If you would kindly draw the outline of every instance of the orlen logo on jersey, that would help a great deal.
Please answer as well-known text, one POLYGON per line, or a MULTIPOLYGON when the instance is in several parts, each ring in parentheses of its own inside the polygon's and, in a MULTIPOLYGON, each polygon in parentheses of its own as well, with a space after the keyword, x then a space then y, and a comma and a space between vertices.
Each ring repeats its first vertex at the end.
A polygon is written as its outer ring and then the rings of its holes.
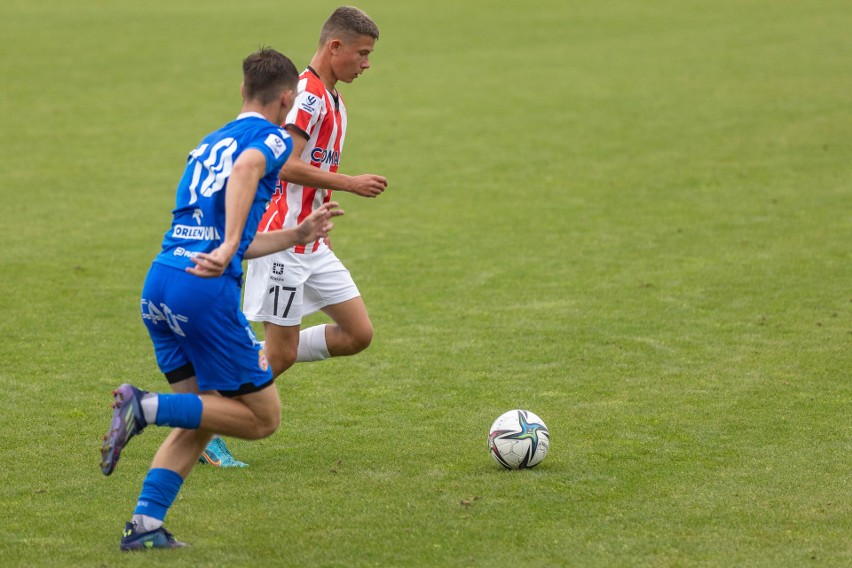
POLYGON ((175 225, 172 234, 173 238, 180 238, 190 240, 203 240, 207 241, 214 240, 221 240, 220 234, 215 226, 198 226, 196 227, 184 225, 175 225))
POLYGON ((340 154, 338 151, 331 151, 316 146, 311 152, 311 160, 315 163, 326 163, 334 166, 338 166, 340 154))

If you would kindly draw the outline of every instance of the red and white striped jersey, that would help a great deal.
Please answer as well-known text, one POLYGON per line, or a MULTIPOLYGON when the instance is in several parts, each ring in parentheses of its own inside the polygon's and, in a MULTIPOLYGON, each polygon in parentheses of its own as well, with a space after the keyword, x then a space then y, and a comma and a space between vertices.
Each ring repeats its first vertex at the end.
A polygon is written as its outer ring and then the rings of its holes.
MULTIPOLYGON (((342 97, 332 95, 314 70, 309 67, 300 75, 297 94, 293 107, 286 118, 285 125, 300 129, 309 138, 299 159, 320 169, 333 172, 337 171, 346 131, 347 117, 342 97)), ((258 227, 258 231, 263 232, 294 227, 324 203, 329 202, 333 191, 279 182, 272 199, 258 227)), ((296 245, 293 250, 297 253, 315 252, 326 246, 323 241, 315 241, 306 245, 296 245)))

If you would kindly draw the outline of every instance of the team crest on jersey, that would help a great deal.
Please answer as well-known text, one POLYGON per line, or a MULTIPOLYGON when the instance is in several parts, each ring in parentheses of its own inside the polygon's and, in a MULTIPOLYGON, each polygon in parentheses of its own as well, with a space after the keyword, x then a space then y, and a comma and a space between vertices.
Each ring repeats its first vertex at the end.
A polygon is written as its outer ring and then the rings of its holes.
POLYGON ((269 369, 268 361, 266 357, 263 349, 258 350, 258 366, 260 370, 265 371, 269 369))
POLYGON ((279 158, 283 153, 286 149, 286 144, 282 138, 274 134, 270 134, 265 141, 265 143, 270 149, 274 153, 275 158, 279 158))
POLYGON ((340 152, 317 147, 315 147, 311 152, 311 158, 312 162, 320 164, 326 163, 332 166, 338 166, 339 164, 340 152))

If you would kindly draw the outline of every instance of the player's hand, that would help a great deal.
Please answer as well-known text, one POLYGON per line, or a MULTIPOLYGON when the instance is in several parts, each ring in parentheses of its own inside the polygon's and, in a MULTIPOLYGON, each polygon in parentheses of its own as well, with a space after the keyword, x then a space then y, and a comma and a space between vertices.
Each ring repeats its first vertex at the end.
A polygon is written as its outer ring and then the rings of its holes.
POLYGON ((190 258, 197 266, 186 268, 187 272, 202 278, 214 278, 222 275, 225 271, 230 263, 235 251, 232 247, 223 244, 209 253, 199 253, 190 258))
POLYGON ((318 208, 314 211, 296 227, 297 237, 299 244, 305 244, 317 240, 326 238, 335 225, 330 221, 334 217, 344 215, 344 211, 340 209, 338 202, 329 202, 318 208))
POLYGON ((387 188, 387 180, 385 177, 373 174, 361 174, 363 175, 353 176, 350 181, 350 192, 360 196, 374 198, 380 195, 387 188))

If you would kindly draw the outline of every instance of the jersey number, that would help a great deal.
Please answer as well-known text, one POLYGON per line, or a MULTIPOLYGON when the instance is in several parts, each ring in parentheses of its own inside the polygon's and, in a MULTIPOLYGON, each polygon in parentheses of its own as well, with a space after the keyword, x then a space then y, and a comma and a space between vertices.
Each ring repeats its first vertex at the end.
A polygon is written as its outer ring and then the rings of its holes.
POLYGON ((190 158, 196 160, 193 176, 189 189, 191 194, 189 205, 194 204, 198 199, 198 192, 205 197, 209 197, 222 189, 231 173, 233 162, 233 157, 237 149, 237 144, 235 138, 225 138, 210 148, 209 156, 202 163, 201 158, 207 150, 208 146, 206 143, 190 153, 190 158), (208 172, 202 183, 201 176, 204 170, 208 172))
POLYGON ((268 293, 273 296, 273 315, 277 317, 287 317, 296 293, 296 288, 284 286, 274 285, 268 291, 268 293), (285 295, 289 291, 289 296, 283 309, 283 313, 279 314, 279 306, 283 303, 282 290, 285 295))

